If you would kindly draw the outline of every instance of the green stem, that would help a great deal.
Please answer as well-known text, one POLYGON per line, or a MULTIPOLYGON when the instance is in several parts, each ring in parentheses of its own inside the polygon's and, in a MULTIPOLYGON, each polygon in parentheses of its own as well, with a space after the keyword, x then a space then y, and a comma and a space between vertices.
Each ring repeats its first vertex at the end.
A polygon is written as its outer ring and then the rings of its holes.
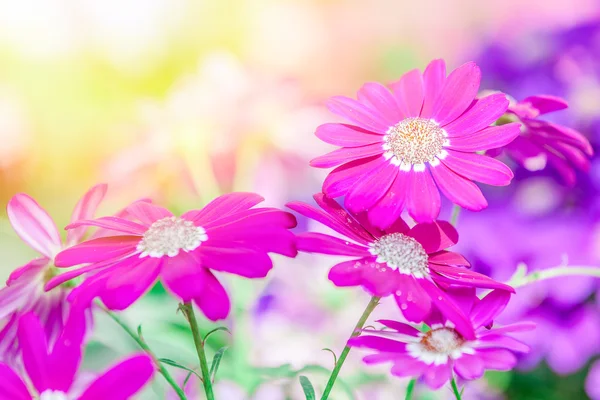
POLYGON ((416 381, 415 379, 411 379, 407 387, 406 393, 405 400, 411 400, 416 381))
POLYGON ((508 283, 511 286, 515 288, 527 285, 528 284, 544 280, 565 276, 588 276, 600 278, 600 268, 596 267, 564 266, 557 267, 536 271, 526 274, 526 270, 524 267, 518 270, 508 283))
POLYGON ((175 381, 163 364, 159 362, 157 358, 143 339, 128 326, 114 313, 101 304, 97 303, 100 308, 124 330, 138 345, 143 350, 152 358, 155 364, 159 369, 159 371, 176 393, 181 400, 188 400, 184 392, 175 381))
POLYGON ((204 349, 204 342, 201 336, 195 314, 191 303, 187 302, 180 306, 189 323, 192 333, 194 342, 197 352, 203 379, 202 380, 207 400, 214 400, 214 396, 210 374, 205 352, 204 349))
MULTIPOLYGON (((346 345, 337 361, 328 381, 322 396, 320 400, 324 400, 328 399, 330 393, 334 385, 338 375, 347 356, 350 351, 350 347, 346 345)), ((358 336, 366 321, 369 316, 378 304, 380 297, 373 296, 367 306, 359 320, 356 325, 350 337, 351 338, 358 336)))
POLYGON ((451 387, 452 385, 453 392, 456 398, 456 400, 461 400, 461 395, 454 378, 452 378, 451 383, 451 387))
POLYGON ((456 205, 454 205, 452 209, 452 212, 450 222, 453 226, 456 226, 458 221, 458 218, 462 209, 460 206, 456 205))

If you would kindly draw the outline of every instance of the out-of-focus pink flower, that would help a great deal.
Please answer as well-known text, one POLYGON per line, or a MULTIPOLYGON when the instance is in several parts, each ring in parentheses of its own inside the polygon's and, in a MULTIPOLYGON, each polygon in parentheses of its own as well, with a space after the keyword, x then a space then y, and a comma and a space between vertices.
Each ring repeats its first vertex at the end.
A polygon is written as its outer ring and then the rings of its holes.
POLYGON ((520 136, 510 143, 503 147, 508 155, 528 170, 534 171, 543 169, 547 166, 554 168, 568 185, 574 185, 576 179, 575 170, 588 171, 590 167, 590 158, 593 154, 593 150, 589 141, 580 133, 568 127, 539 119, 538 117, 545 114, 567 108, 567 102, 562 98, 546 95, 529 97, 509 107, 507 117, 512 120, 516 119, 523 124, 522 132, 520 136))
POLYGON ((193 300, 210 320, 224 319, 229 313, 230 304, 228 294, 210 270, 223 271, 250 278, 265 277, 272 267, 269 251, 291 257, 295 256, 294 235, 287 230, 297 225, 294 215, 274 208, 251 208, 264 200, 261 196, 251 193, 232 193, 217 198, 201 210, 190 210, 178 218, 166 209, 144 202, 136 202, 127 207, 126 211, 139 223, 117 217, 104 217, 93 220, 83 220, 70 224, 67 229, 77 229, 87 226, 95 226, 119 232, 118 234, 91 240, 64 250, 56 256, 56 265, 60 267, 72 266, 87 263, 91 264, 61 275, 55 280, 54 284, 91 271, 97 272, 72 291, 70 299, 81 298, 85 303, 98 295, 109 309, 124 310, 141 296, 160 277, 170 291, 184 302, 193 300))
POLYGON ((600 361, 596 361, 591 367, 585 382, 585 389, 588 396, 593 400, 600 400, 600 361))
POLYGON ((85 330, 85 314, 80 310, 72 311, 57 341, 53 346, 49 345, 42 324, 35 314, 29 313, 19 319, 18 335, 22 347, 24 368, 33 387, 29 390, 24 380, 8 365, 0 363, 0 399, 21 400, 29 400, 36 397, 42 400, 64 400, 71 399, 84 400, 111 399, 128 399, 139 391, 152 377, 155 367, 150 357, 146 355, 134 356, 114 366, 97 378, 79 394, 70 393, 73 389, 75 378, 82 359, 82 346, 85 330))
MULTIPOLYGON (((71 246, 81 241, 86 232, 86 228, 77 228, 68 233, 66 243, 62 243, 59 233, 54 222, 44 209, 32 198, 25 194, 17 194, 8 202, 7 211, 9 220, 15 231, 28 245, 41 254, 40 257, 17 269, 10 275, 4 288, 0 289, 0 360, 13 364, 17 360, 19 349, 17 338, 17 319, 26 312, 33 311, 39 316, 46 335, 51 344, 56 340, 63 326, 67 305, 65 298, 69 290, 61 286, 49 292, 44 292, 44 286, 58 271, 53 265, 56 254, 65 246, 71 246)), ((93 187, 79 200, 71 217, 71 221, 92 218, 106 191, 106 185, 101 184, 93 187)))
POLYGON ((321 168, 336 167, 323 183, 323 192, 331 198, 345 196, 345 206, 353 212, 367 211, 371 223, 381 228, 390 227, 405 208, 417 222, 431 222, 438 217, 441 204, 440 191, 454 203, 471 210, 481 210, 488 204, 480 190, 472 181, 498 186, 508 185, 513 177, 512 171, 502 163, 478 152, 503 146, 511 142, 519 133, 518 124, 491 126, 507 109, 509 102, 503 94, 498 93, 476 100, 481 76, 479 68, 472 62, 462 65, 447 76, 444 60, 435 60, 421 73, 417 70, 410 71, 388 88, 378 83, 367 83, 358 91, 358 100, 340 96, 332 98, 329 103, 329 110, 356 125, 332 123, 319 126, 315 134, 325 142, 336 145, 342 148, 312 160, 310 165, 321 168))
POLYGON ((430 331, 422 332, 407 324, 389 320, 378 320, 389 330, 374 330, 366 329, 362 331, 379 336, 366 335, 353 338, 347 343, 353 347, 370 348, 377 353, 364 357, 364 363, 371 364, 392 362, 391 374, 400 377, 419 377, 431 388, 438 389, 451 379, 453 370, 459 377, 468 380, 480 378, 486 370, 510 370, 516 365, 517 359, 513 352, 528 352, 528 346, 506 334, 534 329, 534 325, 530 323, 522 323, 504 326, 491 329, 487 328, 502 311, 511 295, 504 291, 494 290, 479 301, 472 292, 472 301, 462 307, 469 317, 475 333, 475 337, 467 338, 439 314, 434 313, 425 321, 430 327, 430 331))
POLYGON ((486 276, 458 266, 469 266, 468 261, 460 254, 444 250, 458 242, 458 234, 452 225, 445 221, 418 224, 411 229, 400 217, 389 229, 381 230, 371 225, 364 214, 355 218, 349 214, 335 201, 322 194, 318 194, 313 197, 324 212, 302 202, 291 202, 287 206, 297 212, 325 225, 344 236, 340 238, 324 234, 310 232, 297 235, 297 248, 301 251, 354 257, 349 261, 341 262, 330 269, 329 278, 336 286, 362 286, 374 296, 385 296, 393 294, 403 314, 411 322, 421 322, 426 318, 434 305, 443 311, 464 335, 473 334, 472 328, 445 292, 439 288, 451 285, 498 289, 514 293, 511 287, 493 280, 486 276))

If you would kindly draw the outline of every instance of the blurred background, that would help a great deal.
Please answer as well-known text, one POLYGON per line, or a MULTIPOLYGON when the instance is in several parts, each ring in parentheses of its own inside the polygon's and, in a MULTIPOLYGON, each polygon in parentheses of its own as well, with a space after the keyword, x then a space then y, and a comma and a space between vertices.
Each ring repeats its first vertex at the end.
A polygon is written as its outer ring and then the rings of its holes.
MULTIPOLYGON (((412 68, 423 68, 432 58, 444 58, 452 68, 472 59, 482 66, 483 88, 501 90, 519 100, 531 94, 555 94, 569 99, 570 109, 556 114, 555 120, 584 132, 598 152, 600 141, 600 7, 595 0, 548 0, 485 2, 474 0, 369 1, 309 0, 18 0, 0 0, 0 202, 3 207, 16 192, 26 192, 38 200, 62 227, 83 191, 99 182, 109 183, 109 192, 100 214, 109 215, 136 198, 148 197, 176 211, 200 207, 220 193, 236 190, 260 192, 270 205, 281 206, 288 200, 309 200, 319 189, 326 172, 309 168, 308 160, 331 149, 312 134, 318 124, 334 119, 322 105, 327 97, 340 94, 352 96, 365 81, 393 81, 412 68)), ((210 338, 211 354, 227 346, 217 378, 217 399, 303 399, 296 375, 308 375, 320 394, 334 361, 326 346, 338 354, 369 298, 358 289, 335 289, 325 276, 336 259, 303 255, 294 260, 278 259, 267 280, 253 282, 222 275, 235 304, 230 318, 219 325, 228 327, 234 336, 219 331, 210 338)), ((590 173, 580 175, 574 188, 565 186, 551 170, 530 171, 514 166, 517 178, 509 188, 487 190, 491 208, 478 214, 463 212, 460 218, 461 249, 478 270, 507 281, 520 262, 535 270, 564 264, 597 266, 600 261, 600 157, 593 161, 590 173)), ((467 384, 464 399, 600 399, 600 329, 599 282, 581 277, 542 282, 519 290, 505 316, 505 321, 534 320, 539 328, 525 339, 533 348, 513 372, 487 374, 483 380, 467 384)), ((192 341, 175 302, 159 285, 123 316, 133 327, 142 324, 145 338, 157 354, 196 368, 192 341)), ((407 381, 391 377, 385 369, 364 368, 358 352, 352 352, 331 399, 403 399, 407 381)), ((86 356, 85 367, 96 371, 137 348, 109 319, 99 316, 86 356)), ((0 278, 35 256, 13 232, 2 209, 0 216, 0 278)), ((160 377, 140 398, 155 399, 170 398, 160 377)), ((417 385, 418 399, 450 399, 453 395, 446 388, 433 393, 417 385)), ((384 301, 372 317, 401 318, 394 305, 384 301)), ((190 399, 202 399, 195 382, 189 384, 190 399)), ((205 332, 215 326, 203 320, 205 332)))

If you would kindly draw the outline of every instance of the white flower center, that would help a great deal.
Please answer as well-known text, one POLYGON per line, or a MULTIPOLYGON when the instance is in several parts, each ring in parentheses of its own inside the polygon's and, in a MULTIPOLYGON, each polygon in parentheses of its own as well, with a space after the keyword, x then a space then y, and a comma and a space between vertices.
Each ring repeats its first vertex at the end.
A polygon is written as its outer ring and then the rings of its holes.
POLYGON ((401 233, 393 233, 383 236, 374 242, 370 244, 370 253, 377 257, 376 261, 380 263, 385 263, 390 267, 397 268, 400 273, 411 275, 420 278, 429 275, 428 260, 428 256, 422 245, 415 239, 401 233))
POLYGON ((440 162, 435 158, 439 156, 444 157, 443 146, 447 144, 447 133, 434 120, 419 118, 406 118, 388 129, 384 138, 383 148, 386 152, 384 156, 403 169, 409 168, 413 165, 424 165, 425 162, 440 162))
POLYGON ((49 389, 44 391, 44 392, 40 394, 40 400, 68 400, 67 394, 61 391, 56 391, 49 389))
POLYGON ((449 358, 455 359, 459 358, 462 354, 473 354, 474 351, 469 342, 465 340, 462 336, 451 327, 448 326, 444 327, 439 326, 429 331, 420 334, 420 341, 407 344, 407 350, 412 356, 428 364, 433 364, 438 365, 447 363, 449 358))
POLYGON ((172 216, 155 221, 145 233, 142 239, 137 246, 137 250, 141 252, 140 257, 145 257, 147 256, 159 258, 165 255, 172 257, 178 255, 180 250, 189 251, 196 249, 200 244, 209 239, 204 228, 195 226, 192 221, 179 218, 172 216))

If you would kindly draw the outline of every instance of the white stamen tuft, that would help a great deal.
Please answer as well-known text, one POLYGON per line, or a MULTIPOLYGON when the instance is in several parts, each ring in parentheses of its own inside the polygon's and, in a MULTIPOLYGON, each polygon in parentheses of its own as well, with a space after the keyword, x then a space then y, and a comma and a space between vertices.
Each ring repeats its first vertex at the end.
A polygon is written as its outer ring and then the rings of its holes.
POLYGON ((370 253, 377 257, 376 261, 380 263, 385 263, 390 267, 397 268, 400 273, 412 275, 420 279, 429 274, 428 261, 428 255, 420 243, 415 239, 401 233, 393 233, 383 236, 374 242, 370 244, 370 253))
POLYGON ((41 393, 40 396, 39 400, 69 400, 65 392, 60 391, 56 391, 49 389, 41 393))
POLYGON ((444 327, 437 325, 433 325, 432 330, 420 334, 420 341, 407 344, 407 349, 410 355, 422 361, 427 364, 441 365, 447 363, 449 359, 456 359, 462 356, 462 354, 474 354, 473 343, 465 340, 458 332, 448 325, 444 327))
POLYGON ((144 235, 142 239, 137 246, 137 250, 141 252, 140 257, 144 257, 148 256, 158 258, 165 256, 173 257, 179 254, 179 250, 190 251, 195 249, 208 239, 205 229, 194 225, 192 221, 179 218, 174 216, 161 219, 153 223, 144 235))
MULTIPOLYGON (((401 121, 397 124, 389 128, 384 137, 384 141, 383 148, 388 155, 392 154, 397 161, 393 165, 423 165, 427 162, 432 162, 442 152, 443 146, 448 144, 447 133, 434 121, 429 119, 419 118, 408 118, 401 121)), ((416 171, 422 171, 421 167, 419 167, 416 171)))

